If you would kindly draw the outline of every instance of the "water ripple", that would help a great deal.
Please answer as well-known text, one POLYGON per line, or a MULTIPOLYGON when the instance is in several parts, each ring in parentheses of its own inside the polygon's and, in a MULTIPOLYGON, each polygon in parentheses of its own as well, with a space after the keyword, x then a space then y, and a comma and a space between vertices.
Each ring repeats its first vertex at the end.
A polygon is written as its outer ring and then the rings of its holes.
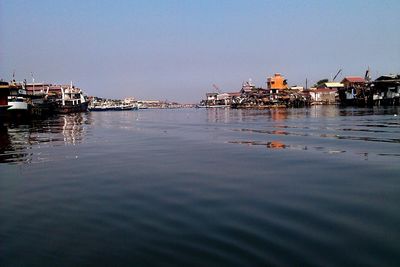
POLYGON ((308 266, 398 266, 399 261, 400 189, 399 182, 398 121, 385 111, 369 110, 341 110, 337 108, 322 107, 302 110, 258 111, 226 110, 222 111, 192 110, 171 111, 165 110, 124 113, 83 114, 74 116, 61 116, 27 125, 8 125, 0 131, 0 240, 6 245, 1 247, 0 266, 308 266), (370 127, 365 125, 393 125, 389 127, 370 127))

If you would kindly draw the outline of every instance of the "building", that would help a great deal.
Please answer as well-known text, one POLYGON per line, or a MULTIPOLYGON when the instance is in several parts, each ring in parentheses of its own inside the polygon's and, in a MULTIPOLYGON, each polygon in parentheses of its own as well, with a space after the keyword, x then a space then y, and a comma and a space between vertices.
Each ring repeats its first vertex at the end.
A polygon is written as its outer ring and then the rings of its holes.
POLYGON ((358 99, 365 94, 364 93, 366 86, 366 81, 364 78, 357 76, 347 76, 340 82, 343 84, 343 88, 339 88, 338 91, 340 101, 342 104, 351 105, 357 104, 357 99, 358 99))
POLYGON ((241 95, 240 91, 239 93, 236 92, 232 93, 207 93, 206 96, 206 100, 203 104, 210 107, 215 106, 228 106, 232 104, 234 99, 240 97, 241 95))
POLYGON ((321 88, 330 89, 338 90, 344 88, 344 84, 343 83, 335 82, 326 82, 318 86, 318 89, 323 89, 321 88))
POLYGON ((314 90, 310 90, 309 93, 311 97, 312 102, 315 104, 335 104, 336 102, 336 97, 337 91, 336 89, 324 88, 318 88, 314 90))
POLYGON ((230 93, 227 94, 232 98, 239 97, 241 96, 241 93, 239 92, 232 92, 230 93))
POLYGON ((366 83, 365 79, 361 77, 357 76, 346 76, 341 82, 344 86, 344 88, 355 88, 364 87, 366 83))
POLYGON ((129 105, 136 104, 137 102, 135 98, 133 97, 126 97, 125 99, 124 97, 123 104, 129 105))
POLYGON ((26 91, 28 95, 41 95, 46 93, 48 89, 52 86, 52 84, 38 83, 26 83, 25 85, 26 91))
POLYGON ((303 86, 299 86, 295 85, 297 86, 291 86, 290 89, 293 90, 300 91, 298 92, 304 91, 304 87, 303 86))
POLYGON ((267 78, 267 88, 270 92, 271 93, 276 94, 274 93, 279 93, 286 89, 288 89, 287 80, 279 73, 275 73, 273 77, 271 77, 267 78))
POLYGON ((256 87, 254 83, 253 83, 251 79, 250 79, 247 81, 242 83, 242 86, 241 93, 247 94, 245 93, 251 93, 256 87))
POLYGON ((373 94, 372 98, 374 103, 378 105, 399 105, 400 99, 400 75, 383 75, 378 78, 374 81, 373 81, 371 86, 373 94))

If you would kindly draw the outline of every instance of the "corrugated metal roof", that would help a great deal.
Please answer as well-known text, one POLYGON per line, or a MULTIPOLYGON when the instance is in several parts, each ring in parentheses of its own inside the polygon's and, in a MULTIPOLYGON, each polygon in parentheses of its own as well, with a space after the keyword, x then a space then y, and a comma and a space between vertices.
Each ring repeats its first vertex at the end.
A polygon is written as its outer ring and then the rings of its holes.
POLYGON ((400 75, 388 74, 390 75, 383 75, 376 79, 376 81, 385 80, 387 80, 400 79, 400 75))
POLYGON ((231 96, 241 96, 241 93, 239 92, 233 92, 231 93, 227 93, 231 96))
POLYGON ((342 81, 342 83, 347 80, 348 81, 354 83, 364 83, 365 81, 365 79, 361 77, 357 76, 347 76, 349 77, 345 77, 342 81))
POLYGON ((335 82, 328 82, 324 84, 326 85, 325 86, 329 88, 338 88, 343 87, 345 86, 341 83, 335 82))

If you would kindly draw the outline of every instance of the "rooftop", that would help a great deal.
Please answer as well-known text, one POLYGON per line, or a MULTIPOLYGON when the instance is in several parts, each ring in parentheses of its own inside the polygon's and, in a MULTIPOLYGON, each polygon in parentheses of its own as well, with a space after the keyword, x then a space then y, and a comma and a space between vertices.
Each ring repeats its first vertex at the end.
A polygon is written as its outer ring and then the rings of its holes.
POLYGON ((337 82, 328 82, 324 84, 326 86, 324 87, 331 88, 340 88, 345 86, 341 83, 337 82))
POLYGON ((345 77, 342 81, 342 83, 346 81, 348 81, 352 83, 365 83, 365 79, 361 77, 357 76, 349 76, 345 77))

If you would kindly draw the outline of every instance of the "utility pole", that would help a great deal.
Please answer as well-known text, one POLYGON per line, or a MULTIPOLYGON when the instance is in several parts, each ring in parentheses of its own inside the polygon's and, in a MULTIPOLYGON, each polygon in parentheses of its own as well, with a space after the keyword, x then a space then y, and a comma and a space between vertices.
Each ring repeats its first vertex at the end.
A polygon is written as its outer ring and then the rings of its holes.
POLYGON ((33 74, 33 72, 31 72, 31 74, 33 85, 33 96, 35 93, 35 80, 33 74))

